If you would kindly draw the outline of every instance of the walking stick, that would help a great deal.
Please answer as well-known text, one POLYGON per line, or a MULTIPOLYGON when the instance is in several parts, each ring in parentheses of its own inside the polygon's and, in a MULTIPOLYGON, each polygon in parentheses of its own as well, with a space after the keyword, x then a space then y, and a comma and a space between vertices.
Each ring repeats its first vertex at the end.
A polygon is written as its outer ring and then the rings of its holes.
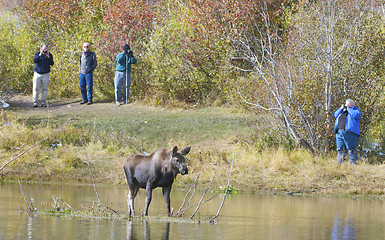
POLYGON ((126 55, 126 70, 125 68, 126 72, 126 95, 125 104, 127 104, 128 100, 128 55, 126 55))

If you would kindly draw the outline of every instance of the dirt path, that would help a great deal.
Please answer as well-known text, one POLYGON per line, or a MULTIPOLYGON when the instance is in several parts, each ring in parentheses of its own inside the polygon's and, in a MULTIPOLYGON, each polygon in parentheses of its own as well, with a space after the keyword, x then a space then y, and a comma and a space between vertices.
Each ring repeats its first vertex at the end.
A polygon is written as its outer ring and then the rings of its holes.
MULTIPOLYGON (((10 105, 10 111, 32 111, 37 112, 46 111, 54 113, 58 113, 69 112, 74 111, 74 112, 92 108, 94 109, 99 108, 104 105, 107 105, 107 103, 95 103, 92 105, 83 105, 79 104, 80 100, 79 101, 71 99, 59 101, 47 101, 47 108, 37 107, 39 108, 32 108, 32 96, 17 96, 12 98, 7 101, 10 105)), ((113 106, 113 103, 108 103, 109 106, 113 106)))
POLYGON ((68 99, 57 101, 47 101, 47 107, 41 108, 43 107, 33 108, 32 105, 32 96, 17 96, 8 100, 7 103, 11 105, 8 111, 14 112, 23 118, 36 118, 51 117, 58 122, 70 117, 75 119, 108 118, 122 117, 127 114, 131 115, 135 112, 144 111, 143 108, 151 109, 151 107, 144 107, 137 103, 132 103, 125 105, 118 106, 112 102, 94 102, 94 104, 90 105, 85 104, 81 105, 80 100, 68 99))

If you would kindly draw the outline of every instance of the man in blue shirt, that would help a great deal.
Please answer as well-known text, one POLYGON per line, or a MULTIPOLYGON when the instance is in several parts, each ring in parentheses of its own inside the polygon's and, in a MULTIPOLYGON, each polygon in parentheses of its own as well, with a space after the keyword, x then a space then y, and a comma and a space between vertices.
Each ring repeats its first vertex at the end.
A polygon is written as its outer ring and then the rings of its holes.
POLYGON ((340 164, 343 160, 345 149, 348 151, 348 155, 350 159, 351 165, 357 165, 357 150, 356 150, 358 139, 360 135, 360 125, 361 113, 359 109, 355 105, 353 100, 349 99, 334 113, 336 119, 335 126, 334 130, 336 134, 336 138, 338 159, 338 164, 340 164))
POLYGON ((53 56, 48 50, 48 46, 45 44, 43 44, 38 52, 36 52, 33 61, 35 64, 34 70, 33 85, 33 107, 35 108, 39 106, 39 100, 38 102, 40 87, 41 89, 41 97, 40 101, 41 107, 46 107, 46 97, 48 90, 48 86, 50 71, 50 66, 54 65, 53 56))
POLYGON ((127 103, 127 102, 129 95, 129 91, 131 83, 131 79, 130 75, 131 71, 131 64, 135 64, 137 63, 137 59, 133 56, 133 52, 130 50, 130 46, 126 43, 123 47, 123 52, 120 52, 117 56, 116 60, 117 60, 116 70, 114 82, 115 88, 115 100, 117 105, 119 106, 121 105, 121 101, 125 103, 127 103), (123 87, 123 96, 121 99, 121 93, 123 87))

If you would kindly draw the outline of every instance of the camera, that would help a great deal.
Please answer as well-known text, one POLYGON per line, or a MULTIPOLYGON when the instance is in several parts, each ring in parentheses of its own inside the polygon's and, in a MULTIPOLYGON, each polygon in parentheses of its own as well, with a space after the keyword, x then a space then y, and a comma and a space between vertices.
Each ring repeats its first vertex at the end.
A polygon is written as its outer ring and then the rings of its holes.
POLYGON ((44 49, 43 52, 43 53, 47 54, 45 53, 48 53, 48 49, 44 49))
POLYGON ((133 53, 130 49, 126 49, 125 51, 124 49, 124 54, 129 55, 127 56, 132 56, 133 54, 133 53))

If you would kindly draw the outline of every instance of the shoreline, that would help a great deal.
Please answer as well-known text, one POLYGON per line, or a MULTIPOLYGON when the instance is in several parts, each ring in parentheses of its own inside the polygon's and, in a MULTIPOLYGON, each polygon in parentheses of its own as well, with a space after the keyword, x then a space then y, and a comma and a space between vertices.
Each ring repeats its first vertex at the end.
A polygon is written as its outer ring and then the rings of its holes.
POLYGON ((73 184, 92 184, 87 161, 90 162, 96 183, 110 186, 126 184, 122 166, 125 158, 131 154, 145 151, 151 152, 160 147, 171 148, 175 146, 182 148, 190 145, 192 149, 187 158, 190 174, 183 176, 177 175, 173 188, 187 189, 193 184, 197 175, 201 186, 208 185, 216 172, 212 191, 221 191, 227 184, 231 162, 235 160, 230 185, 235 192, 283 194, 290 194, 294 196, 332 196, 378 198, 383 198, 385 193, 385 165, 381 164, 372 165, 362 158, 357 166, 351 166, 346 162, 337 166, 336 153, 321 156, 312 154, 303 149, 287 150, 279 147, 264 149, 242 142, 242 136, 249 134, 248 122, 252 121, 252 117, 225 107, 208 107, 196 109, 169 109, 134 103, 118 107, 112 103, 97 103, 86 107, 73 101, 68 104, 57 102, 53 108, 35 110, 30 107, 28 95, 8 101, 12 108, 1 112, 0 133, 0 166, 46 137, 55 130, 64 122, 71 118, 71 123, 9 165, 0 172, 0 183, 21 180, 27 182, 61 182, 73 184))

